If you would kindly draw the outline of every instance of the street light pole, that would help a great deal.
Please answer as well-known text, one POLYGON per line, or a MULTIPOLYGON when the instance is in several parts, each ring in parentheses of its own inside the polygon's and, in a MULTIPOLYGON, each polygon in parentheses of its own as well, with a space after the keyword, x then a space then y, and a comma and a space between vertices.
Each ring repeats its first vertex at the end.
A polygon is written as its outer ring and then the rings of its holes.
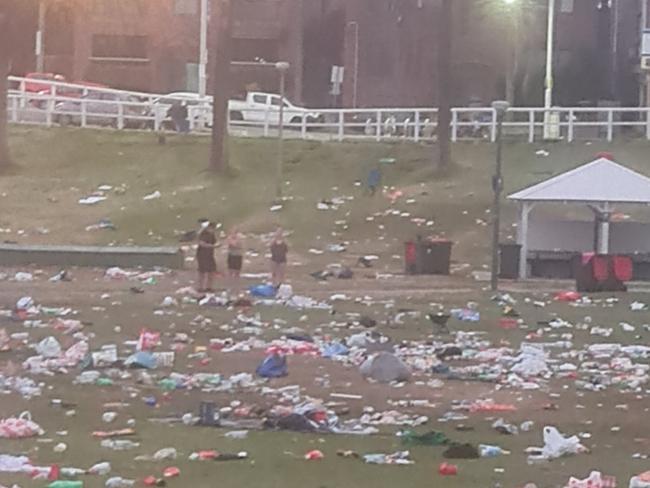
POLYGON ((283 174, 284 154, 284 115, 285 85, 286 74, 290 67, 289 62, 278 62, 275 66, 280 75, 280 105, 279 112, 278 135, 277 175, 276 186, 276 196, 278 200, 282 197, 283 174))
POLYGON ((39 0, 38 7, 38 24, 36 34, 35 44, 36 66, 36 71, 40 73, 45 72, 44 51, 45 17, 45 8, 46 10, 45 0, 39 0))
POLYGON ((207 91, 207 72, 208 54, 207 43, 208 21, 208 0, 200 0, 200 34, 199 57, 198 84, 198 93, 201 98, 205 98, 207 91))
POLYGON ((492 212, 493 219, 492 250, 491 277, 491 290, 495 292, 498 288, 499 262, 499 253, 501 196, 503 188, 502 163, 502 147, 503 149, 502 136, 503 120, 505 115, 509 108, 509 103, 506 101, 495 101, 492 105, 496 115, 497 121, 496 143, 497 144, 495 174, 494 174, 492 182, 494 196, 492 212))
MULTIPOLYGON (((555 10, 555 0, 549 0, 548 9, 547 31, 546 64, 545 89, 544 107, 547 109, 551 109, 553 98, 553 65, 554 43, 555 10)), ((544 113, 548 116, 548 112, 544 113)))
POLYGON ((354 62, 353 70, 354 68, 353 79, 353 93, 352 104, 353 108, 357 108, 358 100, 358 88, 359 66, 359 25, 357 21, 352 21, 348 23, 349 26, 354 27, 354 34, 355 32, 354 41, 354 62))

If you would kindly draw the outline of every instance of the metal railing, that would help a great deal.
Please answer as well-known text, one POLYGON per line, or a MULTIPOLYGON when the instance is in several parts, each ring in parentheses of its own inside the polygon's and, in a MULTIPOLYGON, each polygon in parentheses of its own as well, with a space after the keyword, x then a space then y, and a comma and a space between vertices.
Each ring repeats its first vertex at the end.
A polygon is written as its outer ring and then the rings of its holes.
MULTIPOLYGON (((175 130, 175 124, 168 115, 170 95, 126 91, 65 83, 10 77, 10 90, 8 96, 8 118, 11 123, 53 126, 103 127, 124 130, 144 130, 167 131, 175 130), (32 88, 44 87, 40 91, 28 90, 32 88)), ((407 140, 418 142, 435 140, 437 129, 437 108, 380 108, 376 109, 308 109, 286 110, 283 124, 285 137, 290 138, 343 141, 348 140, 407 140)), ((650 140, 650 108, 555 107, 551 109, 515 107, 510 109, 504 124, 504 136, 511 140, 533 143, 548 138, 570 142, 581 140, 600 140, 611 141, 618 137, 641 138, 650 140)), ((496 112, 491 108, 464 107, 452 109, 451 136, 453 141, 472 140, 494 141, 496 137, 496 112)), ((229 113, 229 130, 234 135, 254 137, 275 137, 280 124, 278 107, 233 109, 229 113)), ((208 98, 201 101, 188 102, 187 131, 207 135, 212 124, 212 109, 208 98)))

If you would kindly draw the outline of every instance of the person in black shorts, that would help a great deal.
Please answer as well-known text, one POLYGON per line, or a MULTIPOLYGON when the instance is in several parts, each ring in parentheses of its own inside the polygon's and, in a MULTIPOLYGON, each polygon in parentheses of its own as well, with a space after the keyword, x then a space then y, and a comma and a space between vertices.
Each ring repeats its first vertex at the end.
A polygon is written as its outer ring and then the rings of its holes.
POLYGON ((199 278, 198 289, 199 292, 209 292, 213 291, 213 284, 217 269, 214 253, 216 246, 217 240, 215 232, 216 227, 214 223, 210 222, 204 222, 197 238, 198 242, 196 257, 198 264, 198 280, 199 278))
POLYGON ((279 228, 276 231, 270 246, 271 256, 271 266, 272 282, 273 286, 278 287, 284 282, 287 262, 288 246, 284 238, 283 229, 279 228))
POLYGON ((237 227, 233 227, 227 238, 227 264, 229 277, 234 278, 239 278, 242 269, 243 261, 243 255, 244 253, 242 236, 237 227))

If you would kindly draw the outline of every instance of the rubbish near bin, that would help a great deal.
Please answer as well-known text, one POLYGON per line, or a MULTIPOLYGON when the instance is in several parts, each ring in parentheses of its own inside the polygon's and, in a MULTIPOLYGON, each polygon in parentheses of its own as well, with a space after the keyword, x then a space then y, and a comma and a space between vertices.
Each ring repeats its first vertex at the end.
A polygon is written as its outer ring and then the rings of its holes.
POLYGON ((521 245, 514 243, 502 243, 499 247, 500 260, 499 277, 503 279, 513 280, 518 278, 519 272, 521 245))
POLYGON ((580 292, 628 291, 625 283, 629 281, 633 278, 633 263, 630 257, 626 256, 603 255, 592 253, 584 253, 580 258, 576 272, 576 289, 580 292))
POLYGON ((448 240, 432 238, 424 239, 419 235, 416 241, 407 241, 405 244, 405 265, 406 273, 418 275, 423 274, 431 274, 450 275, 450 269, 452 242, 448 240))

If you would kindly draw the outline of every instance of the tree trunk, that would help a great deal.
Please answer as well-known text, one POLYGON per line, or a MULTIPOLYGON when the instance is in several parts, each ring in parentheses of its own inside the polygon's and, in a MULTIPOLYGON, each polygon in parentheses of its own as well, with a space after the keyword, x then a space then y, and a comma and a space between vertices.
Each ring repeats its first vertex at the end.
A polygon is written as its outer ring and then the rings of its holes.
POLYGON ((438 103, 437 146, 438 150, 437 165, 439 169, 445 169, 449 167, 451 158, 450 136, 451 116, 451 65, 452 7, 452 0, 442 0, 440 10, 438 30, 439 30, 438 63, 438 103))
POLYGON ((4 12, 0 11, 0 172, 4 170, 11 165, 11 161, 8 144, 7 112, 8 88, 8 77, 10 57, 9 24, 8 15, 4 12))
POLYGON ((231 34, 232 21, 231 14, 231 0, 213 0, 213 7, 211 17, 216 33, 215 37, 216 47, 213 59, 212 83, 213 93, 213 115, 212 138, 209 171, 222 172, 228 168, 228 103, 230 94, 231 34))

